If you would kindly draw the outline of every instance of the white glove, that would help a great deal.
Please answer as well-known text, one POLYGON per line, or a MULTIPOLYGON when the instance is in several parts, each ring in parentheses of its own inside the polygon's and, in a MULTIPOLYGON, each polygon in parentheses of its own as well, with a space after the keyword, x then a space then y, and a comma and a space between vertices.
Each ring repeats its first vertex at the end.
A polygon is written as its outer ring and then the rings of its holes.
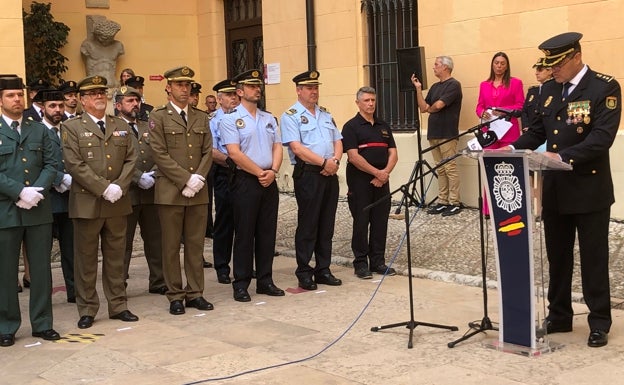
POLYGON ((187 198, 192 198, 196 195, 196 191, 187 186, 186 185, 182 191, 182 195, 187 198))
POLYGON ((65 186, 66 187, 65 191, 70 189, 72 181, 72 178, 70 174, 64 174, 61 184, 65 186))
POLYGON ((145 172, 141 175, 140 179, 137 184, 140 188, 145 190, 149 189, 153 187, 155 183, 155 180, 153 176, 154 172, 155 171, 151 171, 149 172, 145 172))
POLYGON ((62 183, 58 186, 53 186, 56 191, 62 194, 63 193, 67 191, 68 191, 69 188, 64 184, 62 183))
POLYGON ((192 174, 188 181, 187 181, 186 185, 190 188, 196 193, 203 188, 205 180, 206 179, 202 176, 198 174, 192 174))
POLYGON ((121 187, 115 184, 111 183, 106 189, 103 193, 102 196, 107 200, 112 203, 114 203, 122 197, 123 193, 121 187))
POLYGON ((37 205, 40 200, 44 199, 44 197, 39 191, 43 191, 43 187, 24 187, 20 193, 19 198, 32 207, 37 205))
POLYGON ((16 204, 18 207, 26 210, 30 210, 34 206, 27 203, 20 199, 16 204))

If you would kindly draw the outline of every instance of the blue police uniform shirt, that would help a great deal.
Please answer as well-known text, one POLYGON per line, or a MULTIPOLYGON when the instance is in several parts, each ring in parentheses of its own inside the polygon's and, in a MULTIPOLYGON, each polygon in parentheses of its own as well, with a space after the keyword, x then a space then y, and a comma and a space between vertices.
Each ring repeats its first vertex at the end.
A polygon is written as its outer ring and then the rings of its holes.
POLYGON ((214 112, 214 114, 210 120, 210 129, 212 134, 213 140, 213 148, 224 154, 228 155, 227 149, 224 144, 221 135, 219 125, 223 118, 226 114, 224 113, 222 109, 219 109, 214 112))
MULTIPOLYGON (((343 138, 341 134, 335 125, 331 114, 317 105, 315 105, 315 115, 313 115, 298 101, 287 111, 282 114, 281 121, 281 125, 282 143, 286 146, 291 142, 298 141, 304 146, 316 154, 326 159, 334 157, 334 142, 343 138)), ((291 164, 296 164, 295 156, 290 147, 288 150, 291 164)))
POLYGON ((267 112, 257 109, 255 120, 251 115, 241 104, 233 112, 224 115, 219 127, 222 140, 224 145, 233 144, 239 144, 242 152, 261 168, 267 170, 271 168, 273 163, 273 153, 272 148, 275 143, 281 143, 279 129, 275 117, 267 112))

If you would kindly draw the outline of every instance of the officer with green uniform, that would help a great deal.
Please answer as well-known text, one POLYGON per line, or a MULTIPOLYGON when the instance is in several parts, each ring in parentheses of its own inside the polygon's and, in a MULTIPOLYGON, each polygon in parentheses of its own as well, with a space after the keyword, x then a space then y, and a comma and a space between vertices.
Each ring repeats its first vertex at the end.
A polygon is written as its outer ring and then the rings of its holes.
POLYGON ((137 224, 141 227, 140 234, 143 241, 145 257, 147 261, 149 270, 149 293, 165 295, 166 289, 162 268, 162 251, 161 240, 162 236, 157 207, 154 203, 155 166, 150 145, 150 137, 147 122, 139 120, 141 94, 138 90, 128 86, 122 86, 116 94, 115 106, 120 118, 127 122, 131 128, 138 147, 138 157, 135 170, 129 192, 132 203, 132 212, 127 218, 126 244, 124 265, 124 276, 127 278, 137 224))
POLYGON ((124 255, 127 223, 126 216, 132 212, 130 197, 127 193, 134 174, 137 155, 136 145, 132 138, 131 128, 120 118, 106 114, 107 100, 106 78, 97 75, 86 78, 79 82, 80 101, 84 110, 82 117, 67 120, 62 125, 63 154, 66 168, 72 177, 69 204, 69 215, 74 224, 75 260, 75 291, 79 315, 78 328, 90 328, 99 309, 99 300, 96 287, 98 264, 98 242, 101 237, 102 253, 102 280, 104 293, 108 301, 108 312, 110 318, 128 322, 138 321, 138 317, 128 310, 126 292, 124 284, 124 255))
POLYGON ((166 90, 170 101, 150 114, 149 129, 154 160, 157 166, 155 190, 155 203, 159 205, 159 215, 162 228, 163 268, 171 314, 178 315, 185 314, 184 299, 187 307, 194 307, 200 310, 213 310, 213 305, 204 298, 203 250, 208 210, 208 190, 205 182, 212 163, 212 136, 209 129, 208 114, 189 105, 189 100, 194 72, 187 66, 167 70, 164 75, 167 80, 166 90), (180 258, 180 243, 184 241, 184 267, 187 285, 183 286, 180 258))
POLYGON ((53 322, 51 295, 51 282, 50 259, 52 240, 52 213, 49 196, 49 190, 56 174, 52 144, 46 128, 40 123, 22 118, 25 105, 24 86, 21 78, 14 75, 0 77, 0 109, 2 113, 0 117, 0 247, 2 254, 0 261, 0 346, 6 347, 14 344, 15 334, 21 325, 21 317, 15 278, 18 272, 20 249, 22 242, 26 245, 31 265, 30 273, 32 278, 29 312, 32 331, 32 336, 50 340, 58 340, 61 336, 52 328, 53 322))

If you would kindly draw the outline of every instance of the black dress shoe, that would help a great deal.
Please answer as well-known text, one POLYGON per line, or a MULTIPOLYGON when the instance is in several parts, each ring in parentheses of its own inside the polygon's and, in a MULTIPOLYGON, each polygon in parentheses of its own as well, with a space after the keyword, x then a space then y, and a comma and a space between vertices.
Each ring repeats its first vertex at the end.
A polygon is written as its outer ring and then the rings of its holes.
POLYGON ((217 278, 219 283, 224 284, 230 284, 231 282, 231 280, 228 274, 217 274, 217 278))
POLYGON ((390 276, 393 276, 397 274, 395 269, 390 267, 390 268, 385 265, 381 265, 370 269, 370 271, 378 274, 390 276))
POLYGON ((203 262, 203 268, 212 268, 213 266, 213 264, 209 262, 204 259, 203 262))
POLYGON ((284 296, 285 292, 281 289, 276 286, 272 283, 269 283, 269 284, 257 287, 256 292, 258 294, 265 294, 271 296, 284 296))
POLYGON ((186 307, 191 307, 195 308, 199 310, 212 310, 215 308, 212 304, 202 297, 198 297, 189 301, 190 300, 186 300, 186 307))
POLYGON ((330 273, 325 273, 327 274, 320 275, 315 277, 315 280, 316 284, 323 284, 333 286, 340 286, 342 283, 342 281, 334 276, 334 275, 330 273))
POLYGON ((86 316, 81 316, 77 324, 78 328, 83 329, 89 328, 93 325, 94 321, 94 317, 92 316, 88 316, 84 315, 86 316))
POLYGON ((608 341, 608 333, 605 331, 598 329, 592 329, 589 335, 588 342, 589 343, 587 343, 589 347, 601 347, 607 345, 608 341))
POLYGON ((304 289, 307 290, 317 290, 317 284, 310 278, 303 278, 299 280, 298 285, 299 287, 304 289))
POLYGON ((180 315, 185 313, 185 309, 183 304, 181 300, 172 300, 170 304, 170 311, 169 309, 170 314, 175 315, 180 315))
POLYGON ((165 295, 167 291, 167 287, 166 286, 162 286, 157 288, 149 289, 149 293, 154 294, 156 294, 165 295))
POLYGON ((135 322, 139 320, 139 317, 135 315, 128 310, 125 310, 117 314, 109 316, 110 319, 115 319, 120 320, 124 322, 135 322))
POLYGON ((247 290, 242 288, 238 288, 240 289, 234 289, 233 297, 235 301, 242 302, 247 302, 251 301, 251 298, 247 290))
POLYGON ((559 323, 548 320, 547 319, 544 323, 544 330, 545 328, 547 334, 572 332, 573 328, 571 323, 565 323, 563 322, 559 323))
POLYGON ((3 334, 1 335, 0 336, 0 346, 3 347, 8 347, 14 345, 15 341, 14 336, 13 334, 3 334))
POLYGON ((38 332, 32 332, 32 336, 35 337, 41 338, 49 341, 60 340, 60 335, 53 329, 49 329, 44 331, 38 332))

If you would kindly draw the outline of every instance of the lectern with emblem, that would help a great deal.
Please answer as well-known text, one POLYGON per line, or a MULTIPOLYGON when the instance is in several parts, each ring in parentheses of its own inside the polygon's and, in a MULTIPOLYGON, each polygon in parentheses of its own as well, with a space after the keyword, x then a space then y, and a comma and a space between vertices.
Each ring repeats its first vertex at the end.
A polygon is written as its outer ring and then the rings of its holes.
POLYGON ((500 349, 528 355, 534 355, 553 350, 554 345, 536 333, 536 310, 534 273, 533 228, 535 222, 532 212, 531 187, 528 170, 535 171, 536 179, 541 179, 541 172, 547 170, 572 170, 571 165, 547 157, 540 153, 522 150, 509 152, 487 151, 479 153, 479 162, 485 178, 486 194, 491 206, 491 220, 490 224, 495 235, 494 244, 497 268, 500 317, 499 339, 491 345, 500 349))

